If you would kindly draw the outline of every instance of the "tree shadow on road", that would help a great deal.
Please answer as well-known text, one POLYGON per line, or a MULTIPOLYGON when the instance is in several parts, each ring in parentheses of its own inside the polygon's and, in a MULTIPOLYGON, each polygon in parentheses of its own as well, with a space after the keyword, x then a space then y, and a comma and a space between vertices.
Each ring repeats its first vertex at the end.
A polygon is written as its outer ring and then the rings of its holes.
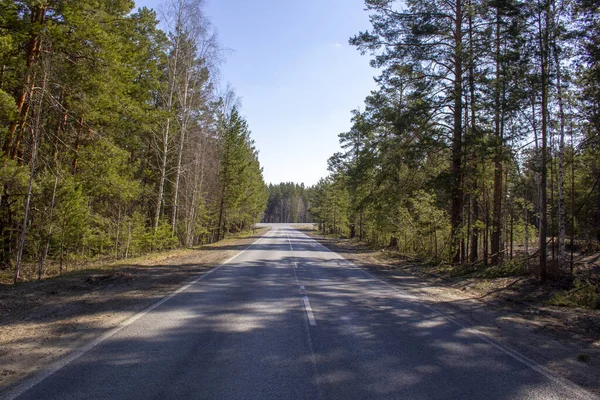
MULTIPOLYGON (((543 376, 476 336, 468 329, 444 317, 410 295, 396 292, 359 270, 340 265, 339 260, 332 253, 301 257, 260 258, 250 262, 232 262, 168 301, 29 391, 24 398, 78 398, 92 392, 96 398, 144 398, 303 399, 327 398, 344 399, 488 399, 529 398, 535 395, 545 398, 573 398, 568 391, 561 392, 543 376), (303 295, 310 298, 317 326, 307 324, 303 295)), ((417 289, 420 282, 407 280, 404 285, 417 289)), ((106 330, 98 329, 94 334, 99 335, 106 330)))

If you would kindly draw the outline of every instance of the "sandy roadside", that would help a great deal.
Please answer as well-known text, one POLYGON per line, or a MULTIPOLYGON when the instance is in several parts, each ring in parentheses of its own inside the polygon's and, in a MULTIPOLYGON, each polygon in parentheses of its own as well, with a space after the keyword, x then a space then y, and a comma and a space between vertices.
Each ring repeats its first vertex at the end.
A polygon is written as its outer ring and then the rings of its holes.
POLYGON ((132 260, 132 264, 118 267, 98 273, 88 273, 82 272, 39 282, 27 283, 16 286, 0 286, 0 394, 24 379, 52 364, 72 351, 83 346, 118 324, 179 288, 186 282, 220 264, 241 251, 266 233, 269 229, 261 229, 253 236, 241 239, 228 239, 198 250, 176 251, 155 256, 150 259, 132 260))

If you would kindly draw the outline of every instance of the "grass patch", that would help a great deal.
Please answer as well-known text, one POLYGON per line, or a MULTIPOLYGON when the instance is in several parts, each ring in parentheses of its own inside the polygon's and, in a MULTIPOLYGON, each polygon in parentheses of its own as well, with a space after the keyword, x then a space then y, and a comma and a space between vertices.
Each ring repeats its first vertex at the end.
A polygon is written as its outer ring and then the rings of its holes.
POLYGON ((508 260, 497 266, 492 266, 481 271, 480 276, 484 278, 490 279, 504 277, 512 277, 525 276, 529 274, 529 272, 526 266, 522 261, 512 260, 508 260))
MULTIPOLYGON (((116 260, 112 258, 107 257, 103 259, 87 260, 83 259, 69 262, 65 264, 65 270, 60 275, 58 262, 54 260, 49 259, 46 264, 46 271, 42 280, 52 279, 62 277, 94 273, 106 273, 118 268, 128 266, 150 266, 162 261, 177 257, 183 257, 205 249, 212 249, 227 245, 237 240, 247 238, 254 235, 261 236, 265 234, 268 228, 261 228, 254 231, 250 230, 228 235, 221 241, 209 244, 201 245, 191 248, 179 248, 171 250, 165 250, 149 253, 139 256, 116 260)), ((20 283, 37 281, 37 263, 31 262, 26 262, 22 264, 21 271, 20 283)), ((8 268, 4 270, 0 270, 0 285, 12 285, 14 277, 14 268, 8 268)))
POLYGON ((469 277, 471 276, 477 271, 477 267, 470 265, 448 265, 444 270, 452 277, 469 277))
POLYGON ((489 266, 486 267, 469 264, 453 266, 448 266, 445 270, 451 277, 467 277, 487 279, 491 279, 507 277, 515 277, 526 276, 530 274, 530 272, 527 267, 522 261, 514 260, 505 260, 502 264, 489 266))
POLYGON ((574 280, 574 288, 556 293, 549 301, 550 305, 565 307, 578 308, 600 309, 600 296, 598 292, 598 287, 584 280, 574 280))

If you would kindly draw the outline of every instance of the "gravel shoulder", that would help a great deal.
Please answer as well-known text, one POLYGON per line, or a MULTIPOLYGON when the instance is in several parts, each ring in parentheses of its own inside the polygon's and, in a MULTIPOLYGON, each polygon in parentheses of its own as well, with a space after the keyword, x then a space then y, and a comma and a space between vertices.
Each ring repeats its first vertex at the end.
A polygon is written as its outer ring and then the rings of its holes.
POLYGON ((305 230, 305 232, 325 246, 380 278, 417 297, 422 301, 468 326, 475 328, 503 345, 515 350, 551 371, 570 380, 600 397, 600 312, 596 310, 573 309, 545 305, 543 301, 544 296, 535 292, 538 285, 523 278, 499 278, 487 280, 469 279, 448 280, 431 274, 413 262, 391 258, 383 252, 371 249, 352 240, 324 237, 313 231, 305 230))
POLYGON ((244 249, 268 231, 265 227, 249 237, 227 239, 217 243, 196 249, 177 250, 131 260, 128 264, 74 272, 39 282, 23 283, 16 286, 0 284, 0 395, 19 382, 52 364, 72 351, 81 347, 128 318, 164 297, 195 277, 215 267, 244 249))

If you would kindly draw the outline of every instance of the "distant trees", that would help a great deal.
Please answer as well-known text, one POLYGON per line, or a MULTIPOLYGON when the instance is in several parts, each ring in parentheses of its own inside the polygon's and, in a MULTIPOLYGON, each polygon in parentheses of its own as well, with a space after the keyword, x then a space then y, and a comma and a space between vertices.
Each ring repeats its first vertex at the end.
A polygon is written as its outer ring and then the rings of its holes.
POLYGON ((312 188, 307 188, 302 184, 288 182, 277 184, 269 184, 268 191, 269 195, 262 222, 273 223, 304 223, 313 222, 313 217, 309 211, 311 204, 309 199, 312 188))
POLYGON ((393 246, 406 253, 461 264, 471 268, 486 264, 500 264, 520 253, 539 257, 535 270, 544 282, 549 275, 569 274, 567 251, 599 238, 600 188, 598 181, 598 56, 598 1, 562 2, 558 0, 541 0, 536 2, 471 0, 412 2, 365 0, 373 28, 350 39, 350 43, 372 56, 372 65, 380 69, 379 87, 366 98, 364 111, 354 110, 351 131, 340 135, 343 152, 331 156, 329 177, 318 184, 313 193, 311 211, 325 230, 362 239, 378 245, 393 246), (539 233, 539 244, 535 247, 533 237, 539 233))
POLYGON ((319 228, 322 232, 340 235, 347 235, 349 227, 348 220, 349 197, 348 192, 341 180, 342 176, 337 175, 320 180, 317 184, 311 191, 313 204, 309 210, 319 224, 319 228))
POLYGON ((155 12, 145 8, 134 11, 132 1, 20 1, 0 2, 0 252, 0 270, 7 271, 13 267, 15 282, 24 274, 40 276, 57 273, 75 262, 98 258, 124 258, 150 251, 182 245, 191 246, 217 239, 232 230, 246 229, 260 219, 266 202, 266 190, 257 156, 246 123, 236 110, 228 109, 217 93, 215 81, 220 54, 216 37, 202 11, 202 2, 198 0, 169 0, 164 17, 166 33, 159 29, 155 12), (243 129, 236 131, 235 158, 229 145, 232 120, 243 129), (233 176, 224 174, 225 165, 232 165, 233 176))

